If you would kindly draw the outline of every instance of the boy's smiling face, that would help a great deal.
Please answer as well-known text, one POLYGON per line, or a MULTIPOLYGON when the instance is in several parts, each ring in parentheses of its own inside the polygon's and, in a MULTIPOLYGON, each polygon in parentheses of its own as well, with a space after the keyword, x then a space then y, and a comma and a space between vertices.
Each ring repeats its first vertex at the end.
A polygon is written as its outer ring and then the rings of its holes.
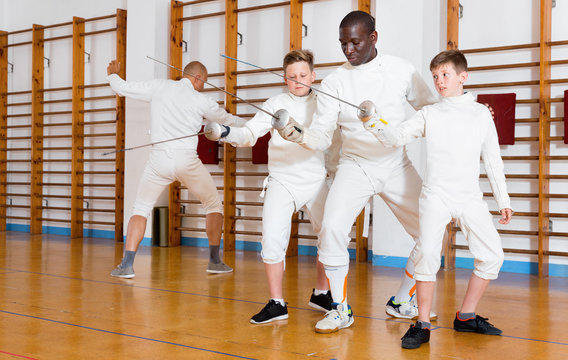
POLYGON ((466 70, 458 74, 454 66, 450 61, 432 70, 432 75, 435 87, 438 93, 443 97, 448 97, 459 96, 463 94, 463 83, 467 80, 468 74, 466 70))

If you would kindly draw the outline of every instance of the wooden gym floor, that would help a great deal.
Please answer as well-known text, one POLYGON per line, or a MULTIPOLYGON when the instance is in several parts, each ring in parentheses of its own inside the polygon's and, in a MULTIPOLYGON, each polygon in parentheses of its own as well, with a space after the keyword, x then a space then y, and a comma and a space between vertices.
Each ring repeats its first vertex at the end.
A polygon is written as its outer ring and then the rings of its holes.
POLYGON ((92 239, 77 241, 61 236, 46 235, 33 237, 25 233, 3 232, 0 237, 0 359, 426 359, 568 359, 568 278, 539 279, 534 276, 504 273, 490 287, 478 310, 505 333, 500 337, 458 333, 452 331, 452 322, 463 295, 470 270, 440 271, 434 309, 440 317, 434 324, 430 343, 417 350, 400 349, 400 339, 411 322, 391 319, 384 312, 384 304, 396 290, 403 270, 352 263, 349 278, 349 301, 354 310, 355 322, 352 327, 329 335, 316 334, 312 327, 323 315, 306 305, 315 280, 314 257, 301 256, 288 259, 284 294, 289 305, 289 319, 265 325, 251 325, 247 320, 268 301, 263 266, 258 253, 238 251, 227 259, 236 269, 235 274, 209 275, 205 272, 209 250, 195 247, 157 248, 142 247, 135 261, 136 278, 131 280, 113 279, 109 273, 122 256, 122 244, 115 244, 112 240, 92 239))

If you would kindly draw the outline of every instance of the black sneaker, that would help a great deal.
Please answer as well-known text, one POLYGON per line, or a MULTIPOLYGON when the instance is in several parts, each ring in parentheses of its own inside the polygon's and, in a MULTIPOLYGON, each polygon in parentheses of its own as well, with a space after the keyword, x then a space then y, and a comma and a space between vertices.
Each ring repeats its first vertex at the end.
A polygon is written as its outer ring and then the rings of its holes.
POLYGON ((315 289, 313 289, 308 305, 318 310, 325 312, 332 310, 332 304, 333 300, 332 299, 331 292, 328 290, 325 294, 315 295, 314 293, 315 289))
POLYGON ((430 336, 430 329, 423 329, 420 325, 420 327, 415 324, 410 326, 409 330, 406 333, 401 339, 402 340, 401 347, 407 349, 411 349, 420 348, 421 344, 429 342, 430 336))
POLYGON ((280 303, 275 301, 276 300, 271 299, 265 307, 258 313, 251 318, 250 321, 253 324, 262 324, 271 322, 277 320, 283 320, 288 318, 288 311, 286 305, 282 306, 280 303))
POLYGON ((466 320, 459 320, 457 313, 454 322, 454 330, 462 332, 474 332, 482 334, 493 335, 501 335, 502 331, 494 326, 488 322, 488 318, 484 318, 478 315, 477 314, 475 318, 471 318, 466 320))

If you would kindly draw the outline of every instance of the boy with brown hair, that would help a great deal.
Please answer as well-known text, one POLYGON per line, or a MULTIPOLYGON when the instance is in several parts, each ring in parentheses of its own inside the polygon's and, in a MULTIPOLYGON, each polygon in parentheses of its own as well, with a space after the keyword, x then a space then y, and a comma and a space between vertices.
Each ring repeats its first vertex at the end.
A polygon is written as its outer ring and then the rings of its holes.
POLYGON ((420 197, 419 213, 420 233, 415 249, 415 277, 417 284, 418 321, 410 327, 402 339, 402 348, 413 349, 429 341, 430 335, 429 315, 434 295, 436 275, 441 263, 441 250, 445 228, 451 218, 456 218, 469 244, 469 248, 475 259, 474 267, 462 305, 454 320, 454 330, 465 332, 474 332, 491 335, 500 335, 501 331, 475 312, 479 301, 490 281, 496 279, 504 258, 501 241, 479 187, 480 155, 483 160, 488 178, 501 214, 500 224, 509 224, 512 214, 495 126, 488 107, 476 102, 471 93, 464 93, 463 84, 467 79, 467 61, 462 53, 456 50, 442 51, 431 62, 430 67, 435 87, 442 98, 440 102, 423 108, 410 119, 395 127, 384 125, 376 116, 365 127, 387 146, 401 146, 419 137, 424 137, 426 142, 426 170, 420 197))

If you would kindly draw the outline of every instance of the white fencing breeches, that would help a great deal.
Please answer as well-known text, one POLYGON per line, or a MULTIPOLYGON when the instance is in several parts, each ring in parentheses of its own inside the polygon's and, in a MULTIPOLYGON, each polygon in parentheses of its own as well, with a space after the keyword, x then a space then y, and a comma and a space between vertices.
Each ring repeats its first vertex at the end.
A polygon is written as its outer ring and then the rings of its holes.
POLYGON ((291 226, 291 218, 294 212, 305 206, 315 233, 317 234, 321 227, 321 223, 325 201, 328 190, 327 184, 322 180, 312 193, 312 197, 307 202, 298 204, 298 209, 296 209, 295 199, 287 188, 281 183, 273 178, 270 178, 267 187, 266 194, 264 200, 262 225, 263 229, 261 257, 265 263, 274 264, 284 261, 289 242, 291 226))
POLYGON ((197 156, 196 152, 191 150, 168 149, 164 148, 158 148, 152 150, 139 183, 137 194, 134 206, 133 215, 137 215, 148 217, 162 191, 174 181, 180 181, 195 196, 200 200, 205 209, 207 214, 212 213, 222 213, 222 204, 213 180, 210 174, 197 156))
MULTIPOLYGON (((421 179, 410 161, 405 157, 400 166, 393 169, 363 168, 353 160, 343 158, 340 164, 326 201, 322 226, 319 236, 320 241, 319 254, 319 259, 324 265, 333 266, 341 266, 349 263, 349 254, 347 249, 350 241, 349 233, 356 218, 369 200, 371 196, 378 194, 386 203, 408 233, 416 240, 418 236, 418 200, 422 183, 421 179)), ((379 223, 380 219, 375 219, 375 224, 379 223)), ((411 252, 410 257, 415 253, 411 252)))
POLYGON ((468 242, 470 250, 475 259, 474 264, 474 274, 483 279, 491 280, 496 279, 504 259, 501 241, 493 223, 493 219, 488 209, 487 203, 481 198, 473 198, 464 203, 454 204, 446 202, 430 189, 423 187, 420 199, 420 235, 415 248, 415 281, 436 281, 436 276, 441 264, 441 251, 445 229, 452 217, 456 219, 468 242))

